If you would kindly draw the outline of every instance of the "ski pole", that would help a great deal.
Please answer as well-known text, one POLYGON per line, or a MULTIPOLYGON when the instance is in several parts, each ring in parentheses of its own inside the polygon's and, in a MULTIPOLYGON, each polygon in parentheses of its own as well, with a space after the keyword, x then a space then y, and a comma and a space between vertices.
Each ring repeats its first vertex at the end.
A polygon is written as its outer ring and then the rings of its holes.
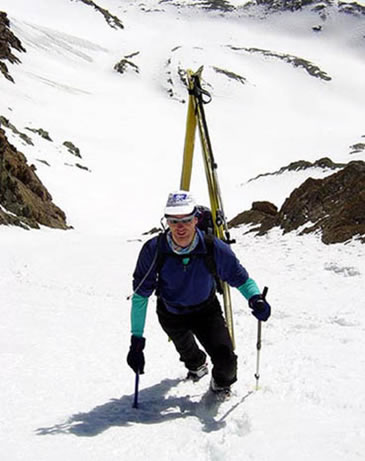
POLYGON ((134 397, 133 406, 131 407, 138 409, 138 399, 139 381, 139 372, 137 371, 135 375, 135 386, 134 397))
POLYGON ((260 320, 258 320, 257 339, 256 347, 257 351, 256 364, 256 372, 254 376, 255 376, 256 380, 256 392, 259 388, 259 380, 260 376, 259 371, 260 360, 261 342, 261 327, 262 325, 260 320))
MULTIPOLYGON (((259 388, 259 383, 260 375, 259 371, 260 361, 260 355, 262 343, 261 339, 262 329, 262 321, 258 320, 257 337, 256 350, 257 348, 256 367, 256 372, 254 376, 255 376, 256 380, 256 392, 259 388)), ((263 299, 265 300, 267 292, 268 292, 268 287, 264 287, 263 294, 263 299)))

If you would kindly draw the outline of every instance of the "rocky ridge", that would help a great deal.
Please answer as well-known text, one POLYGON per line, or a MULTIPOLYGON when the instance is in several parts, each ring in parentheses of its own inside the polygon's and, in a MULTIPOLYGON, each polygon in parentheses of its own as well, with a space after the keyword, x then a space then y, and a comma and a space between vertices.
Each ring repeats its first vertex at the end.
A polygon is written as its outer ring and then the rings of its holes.
POLYGON ((38 228, 42 225, 54 228, 63 229, 68 229, 65 213, 53 203, 52 197, 35 173, 37 167, 28 164, 25 156, 9 143, 4 130, 0 128, 0 224, 15 225, 22 227, 26 229, 33 228, 38 228))
POLYGON ((114 69, 115 70, 119 73, 123 74, 129 71, 132 71, 138 74, 140 72, 139 67, 139 66, 132 61, 132 57, 133 58, 139 55, 141 53, 138 51, 133 53, 126 55, 119 61, 115 64, 114 69))
POLYGON ((115 29, 124 29, 124 26, 122 22, 117 16, 112 14, 106 9, 97 4, 92 0, 70 0, 73 1, 79 1, 85 4, 94 8, 98 13, 102 14, 105 20, 108 24, 111 27, 115 29))
MULTIPOLYGON (((247 2, 242 2, 242 5, 236 6, 232 4, 229 0, 158 0, 158 5, 163 7, 164 5, 176 7, 180 9, 185 8, 191 8, 200 9, 203 11, 221 14, 242 13, 252 14, 260 11, 267 14, 287 11, 290 12, 295 12, 299 10, 307 9, 318 14, 322 20, 326 20, 331 11, 337 11, 341 14, 348 14, 356 16, 365 15, 365 7, 355 2, 345 2, 334 0, 254 0, 247 2)), ((141 2, 140 8, 145 10, 145 4, 141 2)))
POLYGON ((193 0, 193 1, 169 0, 160 0, 159 3, 163 5, 164 4, 168 4, 180 8, 186 6, 191 6, 200 8, 204 10, 216 11, 221 12, 230 12, 236 10, 235 6, 230 3, 229 0, 201 0, 197 2, 193 0))
POLYGON ((313 232, 320 232, 322 240, 325 244, 345 242, 356 236, 361 242, 365 243, 365 161, 352 161, 338 171, 322 179, 309 178, 301 185, 293 191, 285 201, 280 210, 273 204, 269 202, 254 202, 251 209, 239 214, 228 223, 232 228, 243 224, 249 224, 253 226, 249 231, 262 235, 274 227, 280 227, 284 233, 298 231, 302 235, 313 232))
POLYGON ((291 55, 289 54, 279 53, 268 50, 256 48, 253 48, 229 46, 230 49, 237 52, 242 51, 253 54, 259 54, 265 57, 281 60, 295 67, 303 68, 310 76, 322 79, 322 80, 329 81, 332 79, 325 71, 321 70, 318 66, 307 60, 300 57, 291 55))
POLYGON ((319 168, 329 170, 335 170, 341 168, 343 168, 347 165, 344 163, 339 163, 333 162, 329 157, 324 157, 314 162, 311 162, 303 160, 292 162, 290 164, 280 168, 279 170, 273 172, 265 173, 259 175, 251 179, 247 182, 250 182, 263 177, 279 175, 287 171, 297 171, 306 170, 312 168, 319 168))
MULTIPOLYGON (((23 145, 34 146, 34 141, 31 136, 27 134, 23 131, 19 130, 9 119, 2 115, 0 115, 0 127, 4 127, 5 131, 8 130, 21 140, 23 145)), ((57 147, 58 151, 62 153, 62 150, 67 151, 67 153, 77 158, 82 159, 82 156, 80 150, 72 141, 67 140, 62 143, 62 145, 57 147)), ((25 127, 24 129, 31 133, 35 134, 45 140, 52 143, 54 142, 50 135, 48 131, 42 128, 25 127)), ((88 167, 84 165, 77 163, 72 164, 68 162, 65 165, 73 167, 74 166, 87 171, 90 171, 88 167)), ((50 166, 49 162, 43 159, 35 159, 38 161, 49 166, 50 166)))
POLYGON ((274 11, 296 11, 308 7, 312 11, 320 13, 322 20, 326 18, 325 11, 331 8, 336 9, 341 13, 357 15, 365 15, 365 7, 355 2, 346 2, 331 0, 257 0, 254 2, 250 2, 249 5, 255 4, 263 6, 274 11))
POLYGON ((20 52, 24 52, 26 51, 21 42, 13 33, 10 29, 10 22, 6 13, 1 11, 0 12, 0 71, 3 76, 8 80, 14 83, 14 79, 10 74, 7 66, 4 61, 8 61, 12 64, 16 64, 20 63, 20 59, 13 54, 12 49, 14 49, 20 52))

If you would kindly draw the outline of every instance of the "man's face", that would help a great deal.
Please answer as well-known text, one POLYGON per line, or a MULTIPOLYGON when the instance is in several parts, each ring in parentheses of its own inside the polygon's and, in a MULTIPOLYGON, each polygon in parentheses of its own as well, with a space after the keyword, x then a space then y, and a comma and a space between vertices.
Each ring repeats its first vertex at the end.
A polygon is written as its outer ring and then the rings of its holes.
POLYGON ((195 216, 187 215, 178 215, 170 218, 167 218, 167 222, 171 231, 174 242, 181 247, 187 247, 192 241, 194 237, 195 233, 195 227, 198 221, 198 220, 195 216))

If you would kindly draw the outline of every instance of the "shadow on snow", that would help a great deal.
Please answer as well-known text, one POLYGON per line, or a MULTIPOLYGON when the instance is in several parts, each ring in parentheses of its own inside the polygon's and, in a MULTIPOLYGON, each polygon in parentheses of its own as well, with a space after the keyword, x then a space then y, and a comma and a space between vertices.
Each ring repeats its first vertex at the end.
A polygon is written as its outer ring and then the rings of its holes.
POLYGON ((201 422, 203 431, 210 432, 218 430, 226 426, 225 418, 241 403, 249 396, 250 392, 229 408, 224 415, 216 419, 221 402, 217 401, 216 397, 209 391, 205 393, 199 401, 192 401, 190 395, 180 396, 166 396, 171 388, 180 383, 181 379, 165 379, 160 383, 148 388, 139 391, 139 409, 132 408, 133 400, 133 395, 127 395, 96 407, 89 412, 74 414, 65 422, 49 427, 40 428, 35 431, 39 435, 69 434, 86 437, 96 436, 108 429, 115 426, 125 427, 134 424, 156 424, 182 418, 195 417, 201 422))

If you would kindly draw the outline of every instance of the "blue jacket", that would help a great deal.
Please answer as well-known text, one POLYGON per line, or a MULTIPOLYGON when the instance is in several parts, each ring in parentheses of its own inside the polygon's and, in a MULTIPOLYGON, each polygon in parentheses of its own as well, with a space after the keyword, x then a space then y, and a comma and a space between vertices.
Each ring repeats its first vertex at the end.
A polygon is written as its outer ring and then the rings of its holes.
MULTIPOLYGON (((159 295, 170 312, 181 313, 181 308, 200 304, 207 300, 213 289, 215 283, 213 275, 208 270, 203 256, 207 251, 203 233, 198 229, 199 242, 195 249, 184 258, 178 257, 172 251, 166 240, 162 239, 160 251, 166 255, 159 275, 159 295)), ((157 287, 157 266, 153 263, 156 257, 158 237, 155 237, 145 243, 140 253, 133 277, 133 287, 137 294, 144 297, 149 297, 157 287), (140 286, 142 280, 149 270, 149 274, 140 286)), ((218 277, 233 287, 239 287, 247 281, 249 276, 246 270, 240 263, 228 244, 216 238, 214 242, 214 256, 218 277)))
MULTIPOLYGON (((208 298, 215 283, 213 275, 209 272, 202 255, 207 253, 203 233, 197 229, 199 241, 195 249, 183 259, 176 257, 164 238, 160 250, 166 253, 166 257, 160 272, 159 291, 166 307, 171 313, 182 315, 193 310, 195 306, 208 298)), ((158 237, 154 237, 145 243, 140 253, 133 277, 133 288, 135 292, 132 298, 131 321, 131 332, 134 336, 142 337, 145 325, 147 306, 149 297, 157 287, 157 249, 158 237)), ((261 293, 255 281, 249 277, 247 272, 241 265, 229 246, 218 239, 214 239, 214 254, 218 277, 232 286, 237 288, 246 299, 261 293)))

